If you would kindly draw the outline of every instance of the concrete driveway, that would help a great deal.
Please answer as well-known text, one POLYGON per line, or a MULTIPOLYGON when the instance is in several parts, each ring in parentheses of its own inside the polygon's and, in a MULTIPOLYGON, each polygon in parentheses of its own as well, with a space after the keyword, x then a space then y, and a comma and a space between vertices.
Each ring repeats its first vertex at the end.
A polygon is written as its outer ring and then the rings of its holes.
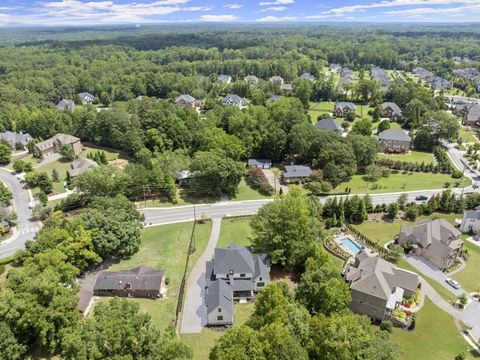
POLYGON ((463 322, 473 327, 470 332, 474 338, 478 341, 480 338, 480 302, 477 300, 472 300, 465 309, 463 313, 463 322))
POLYGON ((264 169, 262 170, 270 185, 278 192, 282 189, 283 194, 287 194, 289 189, 288 186, 284 185, 281 184, 278 177, 275 174, 272 169, 264 169))
POLYGON ((462 289, 455 289, 446 283, 447 276, 432 263, 422 257, 411 255, 406 255, 406 261, 416 268, 419 272, 432 279, 436 281, 456 296, 461 296, 466 292, 462 289))
POLYGON ((204 303, 205 285, 206 261, 209 261, 213 257, 215 248, 217 244, 221 227, 221 218, 213 218, 212 230, 209 241, 205 250, 194 265, 188 279, 185 291, 185 301, 182 314, 181 333, 200 333, 203 327, 207 325, 206 308, 204 303))

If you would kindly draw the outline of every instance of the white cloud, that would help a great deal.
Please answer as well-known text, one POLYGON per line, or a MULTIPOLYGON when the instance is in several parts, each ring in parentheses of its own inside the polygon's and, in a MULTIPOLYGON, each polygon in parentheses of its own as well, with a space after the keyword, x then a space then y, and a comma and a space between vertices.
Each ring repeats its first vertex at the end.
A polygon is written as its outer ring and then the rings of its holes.
POLYGON ((480 11, 480 4, 476 5, 471 5, 455 7, 445 8, 440 9, 436 8, 419 8, 399 10, 394 10, 385 12, 385 14, 392 15, 407 15, 430 14, 448 14, 455 15, 462 14, 466 12, 475 12, 480 11))
POLYGON ((268 7, 261 10, 259 10, 259 12, 263 12, 276 11, 283 11, 288 10, 288 7, 284 6, 279 6, 277 7, 268 7))
POLYGON ((238 20, 238 17, 234 15, 203 15, 199 18, 203 21, 210 22, 225 22, 234 21, 238 20))
POLYGON ((369 9, 380 8, 397 7, 404 6, 425 5, 429 6, 434 5, 464 4, 478 4, 480 0, 386 0, 384 1, 376 2, 368 4, 362 5, 354 5, 335 8, 323 12, 324 15, 331 14, 342 14, 368 10, 369 9))
POLYGON ((241 4, 227 4, 223 6, 223 7, 231 9, 238 9, 243 7, 245 5, 241 4))
POLYGON ((261 2, 259 4, 260 6, 264 6, 281 5, 285 5, 292 4, 296 1, 294 0, 273 0, 275 1, 271 1, 261 2))
POLYGON ((295 17, 280 17, 272 16, 268 16, 266 17, 257 19, 254 21, 261 22, 273 22, 286 21, 290 21, 297 20, 297 18, 295 17))

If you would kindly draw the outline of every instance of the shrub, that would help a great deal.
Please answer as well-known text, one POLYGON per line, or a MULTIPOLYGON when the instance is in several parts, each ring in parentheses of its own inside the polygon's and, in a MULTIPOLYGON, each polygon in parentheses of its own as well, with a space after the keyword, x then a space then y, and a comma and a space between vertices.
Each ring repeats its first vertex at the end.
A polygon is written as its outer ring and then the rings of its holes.
POLYGON ((3 265, 0 265, 0 275, 2 275, 5 271, 5 265, 1 264, 3 265))
POLYGON ((249 167, 247 175, 247 183, 252 187, 258 190, 262 194, 272 196, 275 192, 275 191, 268 181, 262 169, 255 167, 249 167))
POLYGON ((386 331, 390 333, 393 331, 393 325, 391 321, 387 320, 383 320, 380 325, 380 329, 386 331))
POLYGON ((461 171, 460 170, 456 170, 452 173, 451 177, 455 179, 460 179, 462 176, 463 175, 461 171))

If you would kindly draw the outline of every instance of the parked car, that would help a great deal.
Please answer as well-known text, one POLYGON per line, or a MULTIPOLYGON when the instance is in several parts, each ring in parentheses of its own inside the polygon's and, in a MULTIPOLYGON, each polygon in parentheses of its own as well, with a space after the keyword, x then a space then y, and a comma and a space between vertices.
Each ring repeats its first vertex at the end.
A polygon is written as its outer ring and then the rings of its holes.
POLYGON ((428 200, 428 197, 424 195, 420 195, 416 197, 415 200, 417 201, 421 201, 428 200))
POLYGON ((450 278, 448 278, 447 277, 446 282, 455 289, 460 289, 461 286, 460 285, 458 282, 450 278))

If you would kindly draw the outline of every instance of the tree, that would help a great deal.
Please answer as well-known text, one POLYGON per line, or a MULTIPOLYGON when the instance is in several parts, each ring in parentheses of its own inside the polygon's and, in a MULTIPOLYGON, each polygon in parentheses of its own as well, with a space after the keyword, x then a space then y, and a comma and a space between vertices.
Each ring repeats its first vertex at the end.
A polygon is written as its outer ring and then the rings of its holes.
POLYGON ((140 311, 139 304, 123 299, 115 298, 106 302, 101 302, 96 305, 92 316, 85 320, 76 328, 65 336, 62 346, 62 355, 66 358, 99 360, 107 358, 140 359, 150 359, 154 358, 171 360, 178 359, 192 359, 193 353, 188 347, 169 334, 163 335, 152 325, 150 315, 140 311))
MULTIPOLYGON (((383 114, 383 111, 381 107, 379 106, 377 106, 373 109, 372 114, 372 118, 373 122, 379 122, 383 114)), ((380 126, 381 122, 379 125, 380 126)))
POLYGON ((65 159, 69 161, 73 161, 75 158, 76 157, 75 152, 72 145, 70 144, 64 144, 66 145, 62 145, 59 149, 59 152, 65 159))
POLYGON ((18 160, 13 163, 13 168, 17 173, 28 172, 32 171, 33 169, 33 167, 31 163, 28 163, 22 160, 18 160))
POLYGON ((26 350, 26 346, 22 344, 18 343, 18 342, 10 328, 6 322, 0 320, 0 334, 3 334, 0 337, 0 350, 2 357, 2 359, 7 360, 18 360, 22 359, 24 354, 26 350))
POLYGON ((255 252, 263 252, 269 254, 273 264, 292 265, 303 265, 310 245, 323 235, 319 229, 318 220, 311 216, 309 205, 305 198, 298 191, 291 191, 282 199, 278 199, 260 209, 257 215, 252 218, 251 225, 253 231, 252 248, 255 252))
POLYGON ((37 187, 46 194, 50 194, 53 190, 53 184, 49 177, 47 173, 43 172, 37 172, 33 171, 26 174, 25 179, 26 184, 31 188, 33 188, 37 187))
POLYGON ((347 137, 347 142, 351 145, 356 158, 357 166, 368 166, 374 163, 377 156, 378 143, 375 139, 370 136, 366 136, 355 134, 350 134, 347 137))
POLYGON ((59 180, 59 175, 58 171, 54 168, 55 169, 52 169, 51 177, 54 182, 60 181, 59 180))
POLYGON ((10 162, 11 154, 12 154, 12 150, 11 146, 7 143, 3 142, 0 142, 0 164, 5 164, 10 162))
POLYGON ((191 167, 191 171, 195 174, 191 182, 191 192, 197 195, 219 196, 226 194, 232 196, 236 194, 239 184, 244 173, 244 165, 228 157, 221 151, 216 151, 198 152, 192 161, 191 167))
POLYGON ((354 123, 352 129, 352 133, 367 136, 371 136, 372 132, 372 129, 373 125, 371 120, 364 118, 354 123))
POLYGON ((378 125, 377 132, 380 133, 386 130, 391 128, 391 125, 389 120, 382 120, 378 125))
POLYGON ((274 322, 263 327, 259 332, 260 338, 265 356, 266 359, 289 359, 308 360, 308 353, 302 346, 288 328, 277 322, 274 322))
POLYGON ((387 211, 388 215, 391 219, 395 219, 399 211, 399 207, 398 203, 390 203, 388 206, 387 211))
POLYGON ((242 326, 228 331, 217 342, 210 352, 209 360, 266 360, 263 351, 262 343, 260 342, 258 333, 249 327, 245 326, 242 326))
POLYGON ((44 206, 46 206, 48 201, 48 197, 43 191, 39 191, 36 195, 37 198, 40 203, 44 206))
POLYGON ((0 183, 0 204, 6 205, 8 206, 13 198, 13 195, 9 188, 3 183, 0 183))
POLYGON ((126 185, 126 180, 122 169, 114 166, 100 166, 75 177, 72 182, 72 185, 85 194, 90 197, 101 196, 113 196, 124 193, 126 185))

